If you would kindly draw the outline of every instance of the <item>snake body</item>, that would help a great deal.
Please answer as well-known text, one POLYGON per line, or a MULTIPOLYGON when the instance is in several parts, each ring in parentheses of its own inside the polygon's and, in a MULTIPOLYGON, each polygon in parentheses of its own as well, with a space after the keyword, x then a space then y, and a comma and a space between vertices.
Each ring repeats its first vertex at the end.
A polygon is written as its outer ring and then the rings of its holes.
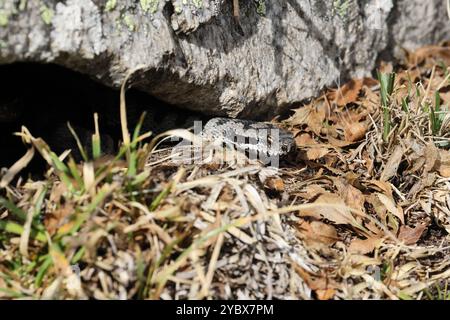
POLYGON ((295 144, 293 135, 288 131, 280 128, 270 123, 236 119, 222 118, 217 117, 209 120, 206 124, 202 132, 202 137, 207 140, 232 146, 238 149, 263 154, 270 156, 283 156, 288 154, 293 148, 295 144))

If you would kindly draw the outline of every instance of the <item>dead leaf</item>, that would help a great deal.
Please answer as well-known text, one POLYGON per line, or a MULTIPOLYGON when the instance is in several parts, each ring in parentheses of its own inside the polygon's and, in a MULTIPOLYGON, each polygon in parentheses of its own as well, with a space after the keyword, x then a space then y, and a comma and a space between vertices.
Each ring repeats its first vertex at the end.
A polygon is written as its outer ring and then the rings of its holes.
POLYGON ((338 89, 331 92, 328 96, 329 99, 333 101, 339 106, 344 106, 350 103, 358 101, 359 94, 364 85, 371 86, 377 84, 376 80, 369 78, 364 78, 362 79, 353 79, 348 82, 342 86, 338 89))
POLYGON ((329 117, 329 113, 330 113, 328 105, 324 103, 324 101, 319 99, 306 106, 303 106, 295 110, 295 112, 290 118, 285 121, 286 124, 290 126, 298 126, 307 125, 308 129, 320 136, 324 127, 325 120, 329 117))
POLYGON ((396 205, 395 201, 391 198, 386 196, 386 195, 380 193, 376 193, 377 197, 390 213, 397 217, 402 222, 400 223, 404 224, 404 216, 403 209, 399 206, 396 205))
POLYGON ((435 166, 436 162, 439 157, 439 151, 434 144, 435 143, 428 143, 426 147, 425 148, 425 154, 424 152, 425 159, 425 163, 424 172, 425 174, 431 171, 435 166))
POLYGON ((374 222, 372 221, 366 221, 365 223, 365 227, 370 231, 377 237, 383 237, 384 235, 384 231, 379 229, 378 225, 374 222))
POLYGON ((336 290, 332 288, 327 288, 329 289, 322 290, 320 289, 315 291, 318 299, 321 300, 329 300, 333 298, 336 292, 336 290))
POLYGON ((315 291, 320 298, 326 299, 327 297, 331 298, 334 294, 334 289, 337 288, 337 283, 332 279, 327 278, 326 274, 322 275, 323 274, 317 275, 312 275, 296 264, 293 265, 296 271, 310 289, 315 291))
POLYGON ((318 144, 317 143, 311 136, 311 135, 307 133, 303 133, 299 135, 298 134, 295 138, 295 141, 297 146, 302 147, 314 145, 318 144))
POLYGON ((340 195, 348 206, 356 210, 364 212, 365 197, 361 191, 354 187, 345 180, 341 178, 338 178, 333 181, 335 181, 335 185, 340 195))
POLYGON ((391 197, 392 197, 392 189, 391 184, 385 181, 374 180, 370 180, 369 183, 374 185, 380 189, 383 193, 391 197))
POLYGON ((380 72, 385 73, 392 73, 394 70, 394 68, 391 62, 382 61, 379 68, 380 72))
POLYGON ((441 176, 445 178, 449 178, 450 176, 450 151, 446 150, 439 150, 439 157, 437 161, 437 170, 441 176))
POLYGON ((422 235, 425 230, 426 230, 427 226, 423 224, 421 224, 413 228, 412 228, 408 226, 401 226, 399 232, 398 239, 408 245, 416 244, 418 242, 422 235))
POLYGON ((46 215, 44 220, 44 224, 46 228, 50 235, 53 235, 62 224, 66 222, 66 218, 73 214, 74 213, 74 209, 73 205, 69 204, 65 204, 60 207, 53 212, 46 215))
POLYGON ((17 162, 12 165, 1 179, 0 184, 0 189, 4 188, 13 180, 16 175, 28 165, 33 158, 35 153, 34 148, 30 148, 23 157, 18 160, 17 162))
POLYGON ((219 198, 221 201, 230 203, 234 198, 234 192, 229 185, 225 185, 222 189, 222 190, 220 194, 219 198))
POLYGON ((381 181, 386 181, 388 180, 397 174, 397 171, 403 157, 404 153, 403 149, 401 145, 397 145, 394 150, 385 166, 380 178, 381 181))
POLYGON ((319 196, 313 204, 318 205, 313 207, 313 208, 301 210, 300 212, 300 216, 306 216, 313 217, 317 219, 325 218, 336 224, 354 224, 355 220, 351 213, 350 209, 345 203, 343 199, 336 195, 328 192, 319 196))
POLYGON ((56 246, 52 246, 49 253, 50 253, 51 257, 52 257, 53 265, 59 273, 66 274, 70 269, 70 264, 63 252, 61 252, 59 248, 56 246))
POLYGON ((362 155, 362 159, 364 160, 364 164, 367 169, 367 173, 371 176, 373 175, 374 164, 374 160, 369 154, 367 151, 364 151, 362 155))
POLYGON ((310 246, 315 247, 329 246, 335 243, 339 238, 336 230, 333 226, 323 223, 319 221, 313 221, 310 223, 303 220, 299 222, 298 227, 300 237, 310 246))
POLYGON ((363 122, 358 122, 354 123, 348 123, 344 128, 344 136, 346 141, 353 142, 358 141, 365 137, 368 127, 367 128, 367 123, 363 122))
POLYGON ((64 194, 68 190, 66 184, 62 183, 57 183, 55 184, 54 184, 49 198, 50 202, 59 203, 61 202, 61 198, 64 194))
POLYGON ((312 199, 319 195, 327 192, 324 188, 318 185, 314 184, 309 184, 311 185, 306 186, 305 191, 300 194, 301 198, 309 200, 312 199))
POLYGON ((362 88, 363 83, 361 79, 357 80, 352 79, 347 83, 335 91, 330 96, 331 100, 332 100, 339 106, 344 106, 348 104, 348 103, 355 102, 357 99, 362 88))
POLYGON ((327 139, 330 144, 335 147, 340 147, 338 148, 344 147, 355 144, 355 142, 349 141, 340 140, 335 138, 331 136, 327 136, 327 139))
POLYGON ((318 147, 313 147, 308 149, 306 152, 306 156, 308 160, 315 160, 319 159, 323 157, 329 153, 329 149, 325 147, 316 146, 318 147))
POLYGON ((364 240, 360 239, 356 239, 352 240, 349 249, 350 252, 360 254, 367 254, 375 250, 381 243, 381 239, 379 238, 369 238, 364 240))
POLYGON ((387 210, 386 208, 380 200, 376 195, 376 193, 373 193, 367 196, 367 201, 372 207, 375 212, 380 219, 381 221, 386 222, 386 218, 387 210))
POLYGON ((307 123, 310 113, 311 113, 312 105, 306 105, 308 106, 304 106, 297 108, 292 116, 286 120, 286 123, 291 126, 300 126, 307 123))
POLYGON ((269 177, 266 181, 266 187, 272 190, 274 190, 280 192, 285 190, 285 186, 284 182, 281 178, 277 177, 269 177))
POLYGON ((329 115, 329 111, 327 106, 323 103, 314 106, 311 111, 308 118, 307 124, 309 129, 319 136, 322 134, 322 130, 324 126, 325 121, 329 115))
POLYGON ((444 60, 447 64, 450 63, 450 48, 448 47, 438 46, 434 45, 432 46, 428 46, 422 47, 413 52, 407 52, 407 58, 408 62, 411 66, 415 66, 422 63, 426 60, 431 58, 435 59, 444 60))

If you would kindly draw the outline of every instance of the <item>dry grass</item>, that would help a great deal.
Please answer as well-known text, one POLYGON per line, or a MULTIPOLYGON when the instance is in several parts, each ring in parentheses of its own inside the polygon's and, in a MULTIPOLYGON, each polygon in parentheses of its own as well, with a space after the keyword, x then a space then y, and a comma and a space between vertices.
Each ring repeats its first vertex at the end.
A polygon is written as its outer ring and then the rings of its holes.
MULTIPOLYGON (((2 178, 0 205, 0 298, 119 299, 220 299, 241 298, 262 299, 448 299, 447 285, 450 274, 450 237, 450 155, 448 150, 450 118, 446 108, 450 104, 449 83, 450 47, 436 46, 409 53, 403 69, 398 70, 393 91, 381 101, 379 83, 373 79, 355 80, 337 90, 331 90, 310 104, 296 109, 292 117, 281 123, 296 135, 298 150, 282 163, 280 171, 265 167, 256 162, 219 164, 206 157, 203 163, 179 165, 170 150, 158 147, 159 136, 145 144, 149 135, 140 135, 138 128, 131 136, 123 120, 124 143, 117 157, 100 157, 98 132, 94 135, 93 160, 75 164, 68 154, 56 156, 41 139, 35 138, 24 128, 20 136, 31 148, 2 178), (39 181, 13 179, 37 152, 50 164, 45 180, 39 181)), ((188 131, 176 130, 167 134, 196 139, 188 131)), ((125 104, 122 98, 121 115, 124 120, 125 104)), ((381 71, 387 73, 390 67, 384 65, 381 71)))

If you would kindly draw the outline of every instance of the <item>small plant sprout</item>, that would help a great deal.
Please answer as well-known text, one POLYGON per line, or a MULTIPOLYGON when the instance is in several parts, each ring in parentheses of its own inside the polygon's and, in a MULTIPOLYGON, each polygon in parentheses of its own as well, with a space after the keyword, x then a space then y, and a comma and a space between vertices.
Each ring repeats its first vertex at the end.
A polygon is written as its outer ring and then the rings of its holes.
POLYGON ((94 115, 95 132, 92 136, 92 150, 93 158, 96 159, 100 157, 101 153, 101 142, 99 128, 98 119, 98 115, 96 112, 94 115))
POLYGON ((378 72, 378 79, 380 83, 381 99, 382 108, 383 112, 383 141, 387 143, 391 128, 390 100, 390 98, 393 92, 394 88, 395 77, 395 73, 384 73, 378 72))

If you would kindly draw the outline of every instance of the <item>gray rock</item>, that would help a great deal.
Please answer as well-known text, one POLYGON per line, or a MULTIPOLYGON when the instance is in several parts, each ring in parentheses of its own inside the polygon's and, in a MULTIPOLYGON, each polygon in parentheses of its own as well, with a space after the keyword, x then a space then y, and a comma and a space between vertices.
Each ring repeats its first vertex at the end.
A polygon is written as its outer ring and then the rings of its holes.
POLYGON ((90 0, 0 0, 0 64, 24 61, 55 63, 85 73, 109 86, 118 87, 130 70, 143 67, 132 80, 135 86, 171 104, 213 115, 223 115, 231 117, 262 118, 280 113, 292 105, 317 95, 325 87, 338 85, 347 78, 366 76, 373 70, 380 55, 393 56, 399 47, 411 48, 443 40, 450 29, 444 0, 338 0, 328 1, 318 0, 240 1, 241 15, 238 22, 232 15, 232 0, 90 0))

